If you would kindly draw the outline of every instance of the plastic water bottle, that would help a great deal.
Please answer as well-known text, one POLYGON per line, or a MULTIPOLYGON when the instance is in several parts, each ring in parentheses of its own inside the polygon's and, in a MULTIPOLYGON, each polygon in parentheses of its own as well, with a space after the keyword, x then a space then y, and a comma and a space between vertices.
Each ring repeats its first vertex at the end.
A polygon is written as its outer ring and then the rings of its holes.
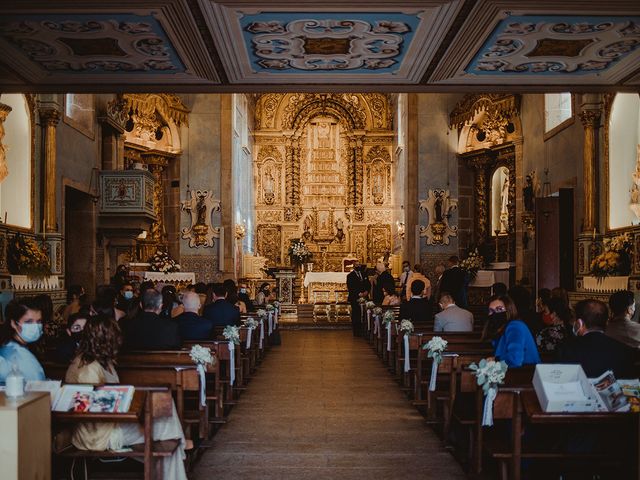
POLYGON ((16 363, 13 363, 12 368, 9 374, 6 378, 6 393, 5 391, 7 397, 15 398, 20 397, 24 395, 24 378, 16 363))

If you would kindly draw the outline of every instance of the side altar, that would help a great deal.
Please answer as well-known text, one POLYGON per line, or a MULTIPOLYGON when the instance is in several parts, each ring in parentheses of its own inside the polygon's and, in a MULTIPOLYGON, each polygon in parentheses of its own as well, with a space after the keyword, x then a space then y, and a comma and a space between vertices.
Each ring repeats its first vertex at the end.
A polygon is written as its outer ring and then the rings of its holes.
POLYGON ((307 296, 308 302, 313 304, 318 303, 343 303, 347 302, 348 290, 347 292, 346 278, 349 272, 307 272, 305 275, 303 285, 307 290, 307 296))

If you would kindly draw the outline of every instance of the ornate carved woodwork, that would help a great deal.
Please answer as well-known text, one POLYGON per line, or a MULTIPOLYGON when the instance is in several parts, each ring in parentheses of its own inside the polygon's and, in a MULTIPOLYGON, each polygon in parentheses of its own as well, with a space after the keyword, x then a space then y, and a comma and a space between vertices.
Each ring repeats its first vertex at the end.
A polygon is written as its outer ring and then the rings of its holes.
POLYGON ((10 106, 2 103, 0 103, 0 183, 7 177, 9 173, 7 164, 6 159, 6 152, 7 148, 2 142, 5 135, 4 122, 12 109, 10 106))
MULTIPOLYGON (((211 220, 211 216, 214 211, 221 211, 221 206, 220 201, 213 198, 213 192, 205 190, 190 190, 190 198, 181 202, 181 210, 189 212, 191 219, 191 225, 182 229, 182 239, 189 239, 189 247, 193 248, 202 247, 214 247, 214 238, 219 238, 220 234, 220 229, 212 226, 211 220)), ((235 227, 242 227, 240 224, 235 227)), ((240 238, 244 236, 243 232, 240 238)))

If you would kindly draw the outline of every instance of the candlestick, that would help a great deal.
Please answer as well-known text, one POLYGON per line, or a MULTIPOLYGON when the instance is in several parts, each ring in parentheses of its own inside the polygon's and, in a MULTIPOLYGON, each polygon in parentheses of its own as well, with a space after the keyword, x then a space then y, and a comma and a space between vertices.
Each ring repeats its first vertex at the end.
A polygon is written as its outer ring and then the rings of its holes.
POLYGON ((596 232, 596 228, 594 226, 593 235, 593 240, 595 241, 596 232))

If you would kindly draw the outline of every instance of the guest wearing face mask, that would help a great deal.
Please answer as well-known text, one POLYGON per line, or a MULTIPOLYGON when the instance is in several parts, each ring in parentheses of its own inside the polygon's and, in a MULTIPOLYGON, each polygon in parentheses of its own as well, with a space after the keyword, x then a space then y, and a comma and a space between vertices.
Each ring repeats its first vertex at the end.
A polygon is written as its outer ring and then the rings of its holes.
POLYGON ((619 291, 612 294, 609 299, 609 305, 612 316, 608 323, 605 331, 606 335, 627 345, 636 349, 640 347, 640 324, 632 321, 634 315, 636 310, 634 295, 631 291, 619 291))
POLYGON ((400 277, 400 296, 403 300, 407 295, 407 284, 413 272, 412 272, 410 264, 408 261, 403 261, 402 267, 403 271, 400 277))
POLYGON ((70 316, 67 322, 66 334, 65 337, 58 345, 55 353, 56 361, 60 363, 69 364, 74 357, 75 357, 78 346, 82 337, 83 330, 89 316, 90 315, 80 312, 70 316))
POLYGON ((534 339, 527 325, 521 320, 515 305, 509 296, 502 296, 498 297, 492 297, 489 304, 489 311, 490 319, 488 325, 493 320, 496 325, 497 318, 490 318, 504 313, 504 322, 496 331, 496 338, 493 343, 497 360, 505 361, 510 368, 517 368, 526 365, 536 364, 541 362, 537 347, 534 339))
POLYGON ((248 293, 247 283, 240 282, 239 285, 238 294, 238 298, 245 304, 247 312, 254 312, 255 308, 251 299, 248 293))
POLYGON ((262 284, 261 285, 258 292, 256 296, 256 305, 260 306, 264 306, 267 302, 267 298, 269 297, 270 293, 269 284, 266 282, 262 284))
POLYGON ((45 376, 43 368, 27 346, 36 342, 41 338, 43 333, 42 316, 39 305, 32 299, 21 299, 20 301, 12 300, 5 309, 5 321, 0 330, 0 382, 4 382, 15 364, 26 380, 44 380, 45 376))

